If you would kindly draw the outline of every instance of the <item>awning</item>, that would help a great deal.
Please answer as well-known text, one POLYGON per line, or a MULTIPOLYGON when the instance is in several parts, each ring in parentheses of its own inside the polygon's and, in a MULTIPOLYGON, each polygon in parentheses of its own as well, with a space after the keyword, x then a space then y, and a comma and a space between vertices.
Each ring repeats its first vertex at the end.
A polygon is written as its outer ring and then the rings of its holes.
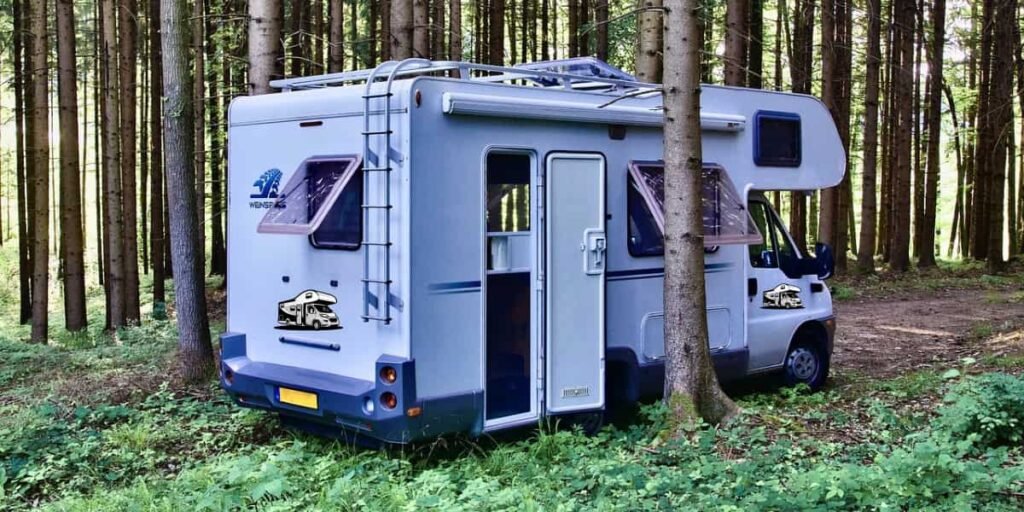
POLYGON ((340 156, 336 157, 314 157, 303 162, 289 180, 271 208, 266 213, 256 229, 258 233, 308 235, 316 231, 340 196, 342 191, 355 174, 359 166, 360 158, 355 156, 340 156))
MULTIPOLYGON (((760 244, 763 239, 751 218, 744 199, 736 190, 728 176, 725 169, 717 165, 705 164, 702 170, 702 205, 705 246, 749 244, 760 244)), ((664 236, 665 223, 664 208, 664 164, 660 162, 631 162, 629 169, 631 184, 641 196, 661 235, 664 236)))

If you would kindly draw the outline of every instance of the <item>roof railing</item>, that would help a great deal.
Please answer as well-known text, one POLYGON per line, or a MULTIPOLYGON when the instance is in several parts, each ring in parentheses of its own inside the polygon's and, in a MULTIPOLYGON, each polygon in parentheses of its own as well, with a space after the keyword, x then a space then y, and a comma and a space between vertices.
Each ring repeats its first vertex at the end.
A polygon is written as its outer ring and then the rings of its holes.
MULTIPOLYGON (((457 71, 459 79, 486 82, 502 82, 529 81, 534 84, 529 86, 546 87, 542 84, 554 83, 563 88, 573 89, 574 85, 585 85, 589 87, 599 84, 607 86, 611 91, 624 94, 646 89, 657 89, 659 85, 631 80, 558 72, 531 68, 543 63, 535 63, 528 67, 509 67, 458 61, 432 61, 423 59, 418 65, 400 70, 395 74, 395 78, 405 78, 418 75, 457 71)), ((307 90, 339 85, 365 83, 372 75, 376 68, 304 77, 275 80, 270 82, 270 86, 285 91, 307 90)))

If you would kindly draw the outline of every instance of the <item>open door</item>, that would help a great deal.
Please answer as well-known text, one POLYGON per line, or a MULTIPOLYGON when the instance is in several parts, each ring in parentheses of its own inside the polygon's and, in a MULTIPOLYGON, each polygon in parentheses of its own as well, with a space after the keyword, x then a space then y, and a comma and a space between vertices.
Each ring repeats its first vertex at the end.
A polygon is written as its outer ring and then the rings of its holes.
POLYGON ((545 316, 546 408, 549 414, 598 409, 604 407, 605 305, 605 277, 606 247, 605 224, 605 161, 603 156, 592 154, 555 153, 548 156, 546 163, 546 220, 545 239, 546 279, 545 316))

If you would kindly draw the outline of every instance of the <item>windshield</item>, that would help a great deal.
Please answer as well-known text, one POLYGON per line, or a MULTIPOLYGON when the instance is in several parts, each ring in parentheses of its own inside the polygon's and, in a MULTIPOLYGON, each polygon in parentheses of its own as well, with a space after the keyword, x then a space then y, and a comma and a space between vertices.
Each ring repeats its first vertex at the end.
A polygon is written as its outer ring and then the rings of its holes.
POLYGON ((322 313, 332 313, 331 309, 327 306, 322 304, 318 304, 313 307, 318 311, 322 313))

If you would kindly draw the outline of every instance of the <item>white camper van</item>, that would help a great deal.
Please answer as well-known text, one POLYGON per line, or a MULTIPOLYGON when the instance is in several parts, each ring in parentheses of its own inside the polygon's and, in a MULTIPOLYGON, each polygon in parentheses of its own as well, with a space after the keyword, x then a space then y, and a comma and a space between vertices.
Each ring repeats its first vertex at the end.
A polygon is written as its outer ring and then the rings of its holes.
MULTIPOLYGON (((481 433, 531 424, 551 415, 599 419, 606 410, 662 395, 664 375, 663 310, 663 188, 661 96, 657 89, 593 58, 546 62, 513 68, 411 59, 367 70, 274 82, 281 93, 235 99, 229 112, 228 331, 221 338, 221 385, 240 405, 277 412, 290 424, 324 433, 403 443, 452 432, 481 433), (297 308, 307 295, 334 313, 338 324, 316 326, 297 308)), ((706 85, 702 92, 704 241, 709 342, 721 380, 780 371, 788 382, 820 387, 827 379, 835 323, 826 280, 833 266, 830 248, 819 244, 813 256, 793 241, 762 192, 776 190, 811 191, 837 185, 845 174, 845 154, 829 111, 812 96, 706 85)))

